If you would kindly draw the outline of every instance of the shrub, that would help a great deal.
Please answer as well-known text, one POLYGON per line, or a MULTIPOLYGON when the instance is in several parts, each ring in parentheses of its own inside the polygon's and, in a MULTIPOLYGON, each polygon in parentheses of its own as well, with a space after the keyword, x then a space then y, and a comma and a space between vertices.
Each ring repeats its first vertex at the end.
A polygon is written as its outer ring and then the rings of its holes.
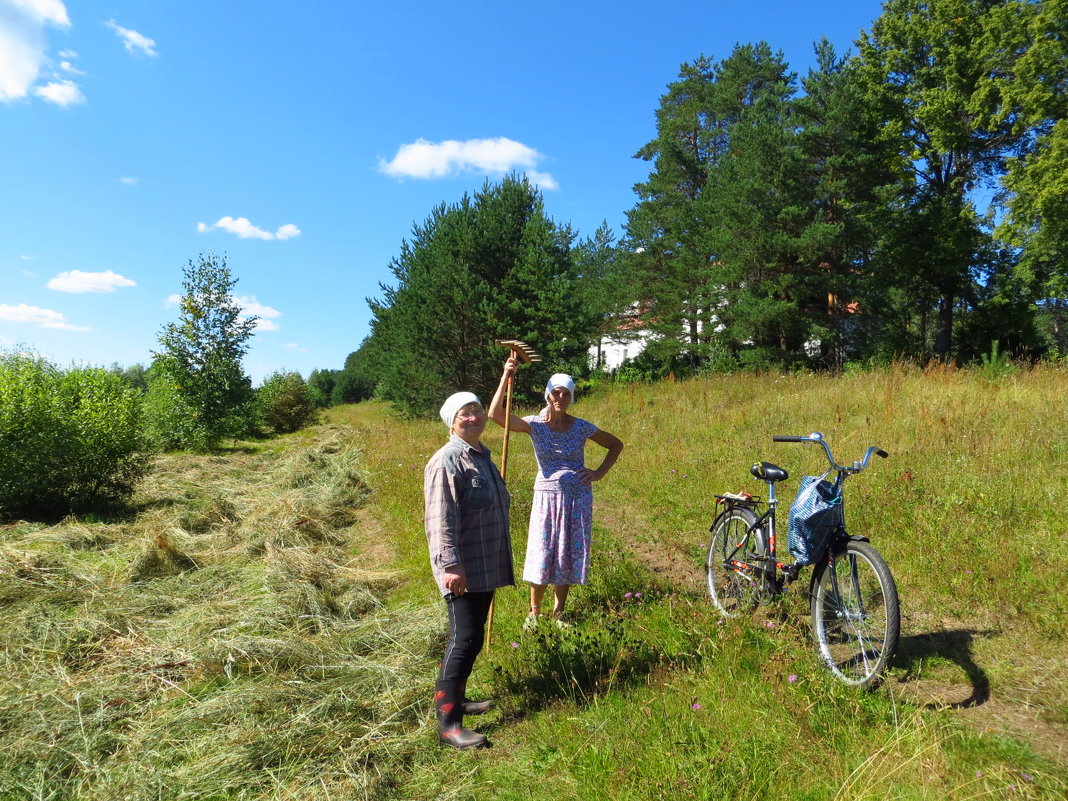
POLYGON ((129 496, 145 469, 146 457, 142 431, 140 395, 117 376, 101 368, 76 368, 63 372, 41 357, 30 354, 0 354, 0 516, 23 514, 57 516, 74 511, 104 508, 121 502, 129 496))
POLYGON ((271 374, 256 391, 255 400, 255 412, 258 423, 276 433, 291 433, 298 430, 312 421, 316 412, 316 405, 308 386, 300 374, 283 370, 271 374))
POLYGON ((188 448, 193 449, 204 448, 209 438, 208 433, 170 378, 153 370, 149 372, 148 389, 144 398, 145 435, 153 450, 164 452, 188 448))

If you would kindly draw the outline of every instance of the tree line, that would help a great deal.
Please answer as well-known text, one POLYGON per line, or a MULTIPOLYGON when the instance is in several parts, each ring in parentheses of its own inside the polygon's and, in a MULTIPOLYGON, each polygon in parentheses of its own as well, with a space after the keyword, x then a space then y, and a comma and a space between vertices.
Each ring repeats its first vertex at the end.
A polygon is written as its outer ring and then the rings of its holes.
POLYGON ((503 354, 489 347, 496 338, 525 339, 556 368, 586 373, 588 348, 603 337, 623 339, 641 330, 649 345, 633 366, 643 376, 751 367, 840 371, 849 363, 910 359, 976 362, 991 351, 1029 360, 1068 352, 1065 330, 1068 143, 1068 0, 888 0, 871 30, 861 35, 855 52, 840 56, 826 40, 816 44, 816 65, 800 77, 767 42, 739 44, 721 61, 702 56, 683 65, 656 108, 656 136, 634 154, 650 165, 618 242, 606 224, 589 238, 547 217, 541 193, 514 175, 431 211, 389 265, 394 279, 370 302, 371 334, 338 372, 322 371, 312 379, 333 402, 377 395, 414 414, 428 413, 436 400, 457 386, 493 386, 503 354))

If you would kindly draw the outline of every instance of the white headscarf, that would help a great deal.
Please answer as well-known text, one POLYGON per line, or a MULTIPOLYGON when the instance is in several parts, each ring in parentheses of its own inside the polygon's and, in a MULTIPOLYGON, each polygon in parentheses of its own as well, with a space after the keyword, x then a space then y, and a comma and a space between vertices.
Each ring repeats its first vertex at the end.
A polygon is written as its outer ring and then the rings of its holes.
POLYGON ((448 428, 452 428, 456 415, 461 408, 471 403, 480 403, 479 398, 473 393, 465 391, 455 393, 447 398, 440 410, 440 415, 442 420, 448 428))
POLYGON ((575 402, 575 384, 573 378, 567 374, 559 373, 551 376, 547 383, 545 390, 544 397, 548 399, 552 391, 556 388, 562 387, 568 389, 571 397, 571 401, 575 402))

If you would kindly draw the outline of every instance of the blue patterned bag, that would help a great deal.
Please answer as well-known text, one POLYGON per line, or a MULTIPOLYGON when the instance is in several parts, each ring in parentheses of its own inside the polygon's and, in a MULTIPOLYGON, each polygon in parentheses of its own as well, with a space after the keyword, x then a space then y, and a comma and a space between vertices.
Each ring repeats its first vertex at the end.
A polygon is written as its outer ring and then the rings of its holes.
POLYGON ((819 560, 823 555, 831 535, 842 521, 842 499, 839 491, 832 482, 825 480, 825 476, 805 476, 801 478, 799 490, 789 510, 788 519, 788 548, 799 567, 811 564, 819 560))

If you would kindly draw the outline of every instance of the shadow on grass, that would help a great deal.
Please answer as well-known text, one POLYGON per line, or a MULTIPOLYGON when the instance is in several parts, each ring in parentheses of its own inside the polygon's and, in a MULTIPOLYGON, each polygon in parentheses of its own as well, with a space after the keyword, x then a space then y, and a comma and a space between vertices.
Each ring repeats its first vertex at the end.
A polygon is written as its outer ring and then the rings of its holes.
POLYGON ((975 660, 973 654, 973 644, 976 638, 989 636, 998 632, 990 630, 960 629, 935 632, 905 637, 900 640, 895 660, 896 665, 907 672, 902 682, 906 683, 918 678, 925 662, 936 659, 954 663, 963 671, 971 686, 971 693, 966 699, 953 702, 928 702, 924 707, 961 709, 982 705, 990 699, 990 682, 984 670, 975 660))

